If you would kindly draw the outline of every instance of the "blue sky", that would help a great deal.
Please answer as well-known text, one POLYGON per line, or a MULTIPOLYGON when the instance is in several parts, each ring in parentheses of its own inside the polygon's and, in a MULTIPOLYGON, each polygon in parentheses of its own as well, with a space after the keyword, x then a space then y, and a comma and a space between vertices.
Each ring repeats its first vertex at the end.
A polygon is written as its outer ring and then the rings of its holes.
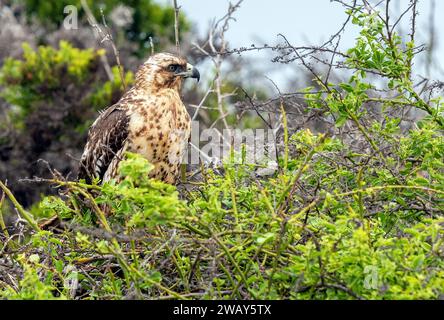
MULTIPOLYGON (((253 43, 258 45, 266 43, 273 44, 278 41, 277 33, 283 33, 295 46, 320 44, 339 29, 346 18, 343 7, 337 3, 333 3, 328 0, 244 0, 240 9, 234 14, 237 21, 233 22, 227 34, 227 38, 231 47, 249 46, 253 43)), ((192 21, 198 33, 204 35, 211 21, 224 15, 228 7, 229 0, 177 0, 181 8, 192 21)), ((420 0, 419 5, 419 11, 417 35, 419 42, 427 43, 427 38, 429 25, 432 0, 420 0)), ((439 35, 444 34, 444 19, 440 19, 440 13, 444 13, 444 1, 437 0, 435 9, 436 15, 436 30, 438 46, 435 57, 444 57, 443 37, 439 35)), ((294 67, 282 66, 276 67, 275 63, 272 69, 264 73, 280 83, 285 83, 285 76, 289 76, 292 72, 296 72, 294 67)), ((341 47, 345 49, 353 45, 353 41, 357 31, 350 28, 343 34, 341 47)), ((392 0, 391 6, 393 13, 399 12, 408 6, 409 0, 392 0)), ((444 80, 444 72, 435 67, 432 71, 432 77, 444 80)), ((270 60, 270 55, 261 56, 254 52, 254 59, 270 60)), ((162 3, 171 4, 173 0, 156 0, 162 3)), ((264 69, 271 65, 264 63, 264 69)), ((403 30, 408 31, 406 24, 403 30)), ((422 69, 418 72, 424 73, 422 69)))

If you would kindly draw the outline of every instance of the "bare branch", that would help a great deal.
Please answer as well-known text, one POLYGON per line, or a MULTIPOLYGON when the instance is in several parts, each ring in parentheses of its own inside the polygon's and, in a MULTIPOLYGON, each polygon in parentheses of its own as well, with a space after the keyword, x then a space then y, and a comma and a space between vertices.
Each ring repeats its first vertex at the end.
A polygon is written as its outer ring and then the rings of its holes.
MULTIPOLYGON (((100 26, 94 16, 86 1, 87 0, 81 0, 81 4, 87 16, 89 24, 97 31, 99 37, 100 43, 108 42, 111 44, 116 61, 119 71, 121 79, 122 85, 123 90, 126 91, 127 86, 126 85, 125 76, 123 67, 121 63, 119 50, 115 44, 111 31, 107 26, 105 17, 102 8, 101 11, 102 20, 106 33, 100 26)), ((104 54, 101 58, 104 65, 109 78, 112 82, 114 77, 113 78, 112 72, 107 59, 104 54)))
POLYGON ((180 55, 180 42, 179 25, 180 21, 179 20, 180 17, 179 16, 180 8, 177 3, 177 0, 173 0, 173 3, 175 15, 175 22, 174 26, 175 30, 175 41, 177 54, 180 55))

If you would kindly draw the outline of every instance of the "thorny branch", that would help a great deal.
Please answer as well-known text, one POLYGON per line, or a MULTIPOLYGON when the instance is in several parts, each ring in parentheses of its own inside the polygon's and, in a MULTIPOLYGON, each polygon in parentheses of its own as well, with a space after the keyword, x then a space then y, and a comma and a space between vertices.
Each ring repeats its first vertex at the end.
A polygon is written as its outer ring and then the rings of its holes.
POLYGON ((179 32, 180 28, 179 23, 179 16, 180 8, 177 3, 177 0, 173 0, 173 4, 175 15, 175 21, 174 25, 175 33, 175 40, 176 50, 179 55, 180 55, 180 36, 179 32))
MULTIPOLYGON (((104 27, 106 31, 104 31, 97 21, 88 4, 86 0, 81 0, 81 4, 86 14, 91 27, 95 29, 99 38, 100 43, 109 42, 112 48, 120 74, 122 85, 123 90, 126 91, 127 85, 126 87, 125 75, 123 67, 121 62, 120 55, 119 51, 114 41, 111 31, 107 25, 105 17, 103 12, 101 9, 102 22, 104 27)), ((113 75, 108 61, 106 55, 102 55, 101 59, 109 79, 113 82, 113 75)))

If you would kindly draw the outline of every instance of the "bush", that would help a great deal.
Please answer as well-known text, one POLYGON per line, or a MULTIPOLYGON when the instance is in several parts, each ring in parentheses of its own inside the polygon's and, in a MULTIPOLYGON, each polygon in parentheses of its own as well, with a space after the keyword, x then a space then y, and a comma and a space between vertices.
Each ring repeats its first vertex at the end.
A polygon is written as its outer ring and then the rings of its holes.
MULTIPOLYGON (((125 38, 134 42, 138 43, 140 47, 139 54, 146 54, 150 36, 163 47, 169 43, 174 43, 174 10, 169 6, 160 5, 151 0, 138 1, 130 0, 121 1, 109 0, 96 1, 88 0, 87 2, 96 18, 101 22, 101 8, 108 21, 110 13, 117 8, 123 6, 128 6, 131 10, 131 23, 125 27, 125 38)), ((19 0, 25 3, 26 11, 28 17, 35 17, 48 27, 61 25, 65 19, 64 8, 69 5, 75 5, 79 11, 80 19, 84 14, 80 1, 62 0, 47 0, 43 2, 36 0, 19 0)), ((180 20, 182 33, 190 30, 190 23, 182 16, 180 20)))
MULTIPOLYGON (((0 70, 0 85, 2 89, 0 96, 10 104, 6 112, 11 121, 10 134, 0 139, 0 176, 13 182, 12 188, 24 205, 29 206, 39 199, 39 193, 49 190, 16 183, 19 178, 41 176, 43 171, 35 164, 41 157, 50 162, 52 166, 63 174, 75 171, 78 163, 67 156, 67 152, 78 158, 86 139, 87 131, 98 111, 110 105, 121 97, 123 90, 117 66, 113 68, 114 80, 107 79, 99 58, 104 54, 104 50, 79 49, 62 40, 57 48, 41 46, 34 50, 27 43, 23 45, 24 52, 22 60, 7 58, 0 70)), ((129 72, 125 75, 128 86, 133 82, 133 74, 129 72)))
MULTIPOLYGON (((6 298, 47 298, 49 292, 55 297, 68 297, 75 294, 87 298, 184 298, 189 296, 203 298, 308 299, 345 299, 354 298, 377 299, 430 299, 439 298, 444 281, 442 252, 443 218, 412 218, 408 208, 394 209, 394 199, 403 199, 406 203, 415 197, 431 197, 444 195, 443 187, 418 185, 390 186, 383 183, 357 188, 355 179, 350 179, 351 191, 337 190, 327 182, 324 191, 308 204, 298 195, 293 195, 301 205, 282 206, 292 192, 286 186, 295 184, 295 173, 308 167, 307 158, 290 159, 291 167, 269 181, 255 181, 249 165, 236 163, 233 158, 225 164, 225 177, 208 170, 205 174, 207 178, 198 190, 192 191, 187 202, 180 200, 175 187, 146 178, 152 167, 146 160, 132 153, 120 167, 121 183, 107 182, 103 186, 63 181, 52 181, 69 189, 70 198, 65 202, 53 197, 43 200, 35 211, 34 216, 56 214, 69 222, 64 223, 65 231, 60 234, 40 230, 29 238, 27 250, 14 258, 22 265, 25 278, 16 291, 4 280, 2 295, 6 298), (72 274, 74 269, 80 287, 74 292, 64 285, 72 274), (100 194, 90 209, 81 209, 80 198, 92 199, 95 193, 100 194), (366 217, 370 205, 376 207, 380 202, 381 207, 376 214, 366 217), (106 218, 103 212, 104 205, 112 208, 113 216, 106 218), (396 226, 384 220, 390 215, 396 216, 396 226), (29 285, 43 288, 35 291, 29 290, 29 285)), ((300 176, 300 184, 309 185, 311 176, 327 169, 321 156, 327 154, 331 157, 342 152, 340 143, 332 139, 319 139, 306 130, 293 137, 301 152, 308 154, 315 149, 317 156, 309 162, 310 169, 300 176), (300 142, 312 141, 308 146, 300 142)), ((344 171, 342 177, 352 176, 344 171)))

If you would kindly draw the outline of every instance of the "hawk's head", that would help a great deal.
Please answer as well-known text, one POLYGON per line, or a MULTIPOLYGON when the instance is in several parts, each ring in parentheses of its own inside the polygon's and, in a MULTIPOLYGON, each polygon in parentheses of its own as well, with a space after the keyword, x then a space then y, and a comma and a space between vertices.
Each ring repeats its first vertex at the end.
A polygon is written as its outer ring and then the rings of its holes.
POLYGON ((170 88, 180 90, 183 78, 196 78, 199 82, 200 76, 199 71, 185 60, 184 58, 168 53, 159 53, 151 56, 139 69, 136 75, 136 86, 146 89, 158 90, 164 88, 170 88))

